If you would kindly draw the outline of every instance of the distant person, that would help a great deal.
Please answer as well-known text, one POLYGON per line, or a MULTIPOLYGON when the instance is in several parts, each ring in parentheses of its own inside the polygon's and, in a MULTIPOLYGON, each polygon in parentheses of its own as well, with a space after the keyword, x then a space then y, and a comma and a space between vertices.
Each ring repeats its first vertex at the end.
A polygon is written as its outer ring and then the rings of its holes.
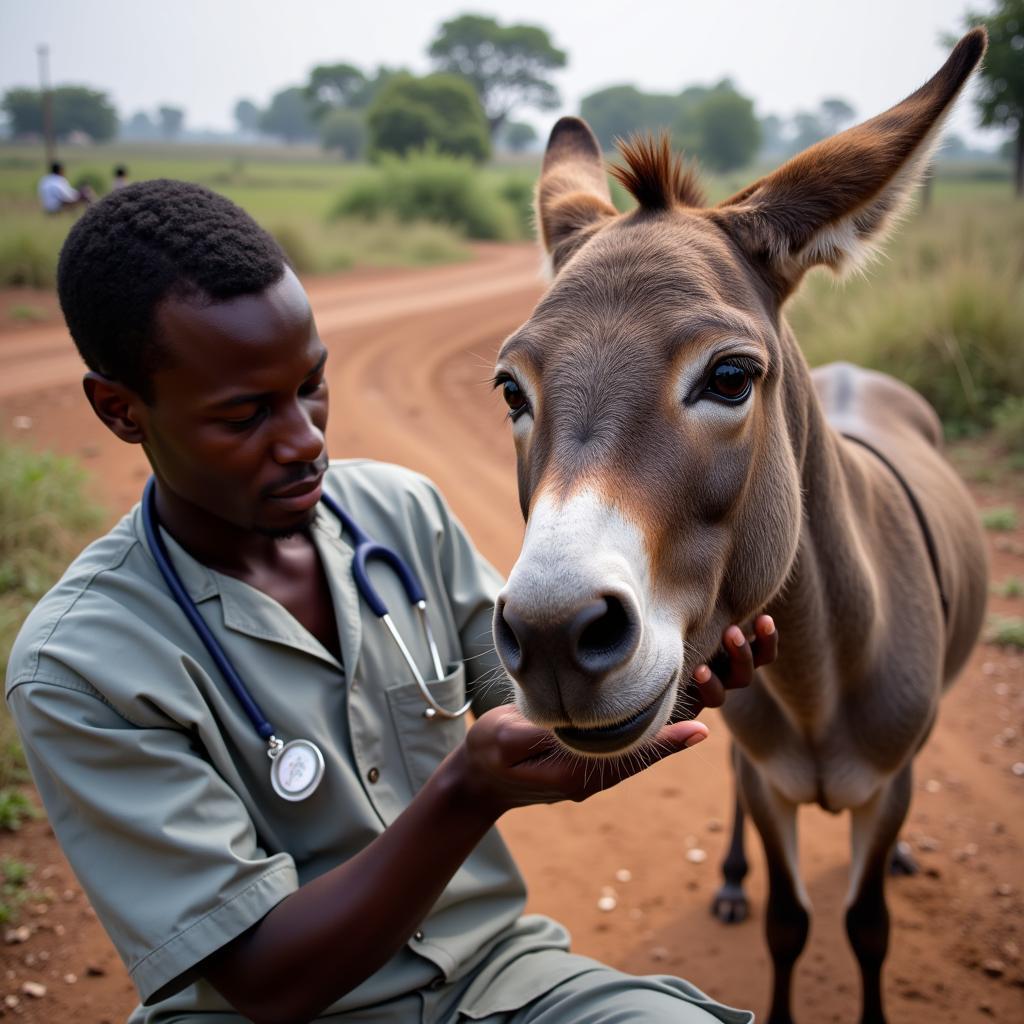
POLYGON ((90 203, 94 197, 91 189, 86 186, 81 189, 75 189, 65 177, 63 163, 55 162, 51 164, 50 172, 41 178, 38 187, 38 194, 43 211, 48 214, 56 214, 73 207, 90 203))
POLYGON ((113 175, 112 190, 119 190, 128 184, 128 168, 123 165, 119 165, 114 168, 113 175))

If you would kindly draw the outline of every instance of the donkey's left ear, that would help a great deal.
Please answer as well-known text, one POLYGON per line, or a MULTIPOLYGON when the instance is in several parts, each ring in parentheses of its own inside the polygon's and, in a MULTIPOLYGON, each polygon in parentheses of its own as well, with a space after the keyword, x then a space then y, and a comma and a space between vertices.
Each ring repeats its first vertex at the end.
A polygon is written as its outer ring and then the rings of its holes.
POLYGON ((612 203, 602 154, 596 138, 587 124, 577 117, 563 117, 554 125, 548 142, 536 195, 537 218, 545 248, 556 272, 596 229, 618 213, 612 203))
POLYGON ((711 217, 722 226, 763 270, 781 300, 795 288, 807 268, 823 264, 839 271, 864 259, 880 244, 926 169, 944 121, 956 97, 983 56, 988 40, 984 29, 976 28, 962 38, 937 74, 911 96, 881 115, 821 142, 710 211, 711 217))

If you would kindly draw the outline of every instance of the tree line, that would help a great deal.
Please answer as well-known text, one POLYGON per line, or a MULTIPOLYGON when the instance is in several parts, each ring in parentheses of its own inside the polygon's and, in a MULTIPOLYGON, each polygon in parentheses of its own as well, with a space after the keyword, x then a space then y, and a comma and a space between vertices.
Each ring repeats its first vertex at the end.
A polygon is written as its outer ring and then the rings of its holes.
MULTIPOLYGON (((233 113, 241 133, 275 137, 286 142, 314 141, 350 160, 428 148, 483 162, 496 144, 511 150, 527 149, 538 140, 533 127, 512 117, 520 109, 556 110, 562 102, 553 77, 569 60, 543 27, 521 24, 503 25, 487 15, 461 15, 443 23, 426 50, 434 69, 426 76, 384 66, 368 71, 346 62, 316 66, 305 82, 281 89, 262 110, 251 99, 239 99, 233 113)), ((784 118, 774 115, 757 118, 753 103, 728 78, 710 86, 692 85, 675 94, 646 93, 629 84, 606 87, 584 97, 580 110, 606 149, 636 131, 667 131, 676 146, 715 170, 726 171, 750 164, 759 155, 768 162, 781 159, 848 125, 855 110, 840 97, 826 99, 815 109, 784 118)), ((967 14, 967 23, 987 25, 990 43, 977 102, 983 125, 1010 128, 1018 195, 1024 185, 1024 0, 999 0, 991 15, 967 14)), ((117 114, 105 94, 84 86, 64 85, 52 91, 52 119, 58 140, 80 132, 101 143, 114 137, 119 128, 117 114)), ((43 102, 37 90, 18 88, 7 91, 1 104, 15 138, 43 133, 43 102)), ((140 110, 120 128, 125 138, 174 140, 184 129, 185 111, 167 104, 151 114, 140 110)))

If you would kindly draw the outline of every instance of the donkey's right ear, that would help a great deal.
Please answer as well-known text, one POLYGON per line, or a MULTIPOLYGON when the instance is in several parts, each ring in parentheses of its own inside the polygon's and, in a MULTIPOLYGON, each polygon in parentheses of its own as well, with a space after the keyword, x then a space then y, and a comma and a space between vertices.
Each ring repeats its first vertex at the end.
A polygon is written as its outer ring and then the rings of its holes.
POLYGON ((556 273, 568 259, 599 227, 618 214, 612 203, 602 154, 596 137, 585 122, 575 117, 563 117, 554 125, 548 142, 536 195, 537 218, 543 243, 556 273))

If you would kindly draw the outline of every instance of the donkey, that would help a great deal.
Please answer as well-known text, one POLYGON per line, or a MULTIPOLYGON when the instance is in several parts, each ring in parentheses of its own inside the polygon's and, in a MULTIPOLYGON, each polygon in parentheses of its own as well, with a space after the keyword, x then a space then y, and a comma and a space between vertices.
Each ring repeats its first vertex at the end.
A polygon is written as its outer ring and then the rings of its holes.
POLYGON ((933 79, 891 110, 812 147, 724 202, 706 209, 693 173, 671 154, 666 140, 636 139, 620 146, 626 164, 612 171, 637 200, 637 209, 620 215, 612 204, 599 145, 584 121, 564 117, 552 129, 537 190, 537 221, 555 278, 530 318, 501 347, 494 378, 510 409, 525 530, 522 551, 495 606, 494 639, 524 716, 552 730, 565 749, 590 757, 640 755, 666 722, 691 715, 683 685, 716 648, 724 627, 763 609, 774 615, 782 641, 778 660, 725 702, 740 798, 764 841, 770 887, 765 926, 775 973, 769 1021, 790 1022, 791 975, 809 930, 808 900, 797 867, 796 809, 804 802, 851 814, 851 867, 846 929, 863 977, 862 1021, 884 1022, 881 975, 889 933, 883 878, 911 797, 911 763, 935 720, 941 693, 964 663, 979 633, 988 581, 984 541, 970 497, 940 453, 941 423, 924 398, 888 376, 839 363, 811 373, 781 308, 809 267, 854 265, 879 243, 924 171, 944 118, 986 48, 985 32, 966 34, 933 79))

